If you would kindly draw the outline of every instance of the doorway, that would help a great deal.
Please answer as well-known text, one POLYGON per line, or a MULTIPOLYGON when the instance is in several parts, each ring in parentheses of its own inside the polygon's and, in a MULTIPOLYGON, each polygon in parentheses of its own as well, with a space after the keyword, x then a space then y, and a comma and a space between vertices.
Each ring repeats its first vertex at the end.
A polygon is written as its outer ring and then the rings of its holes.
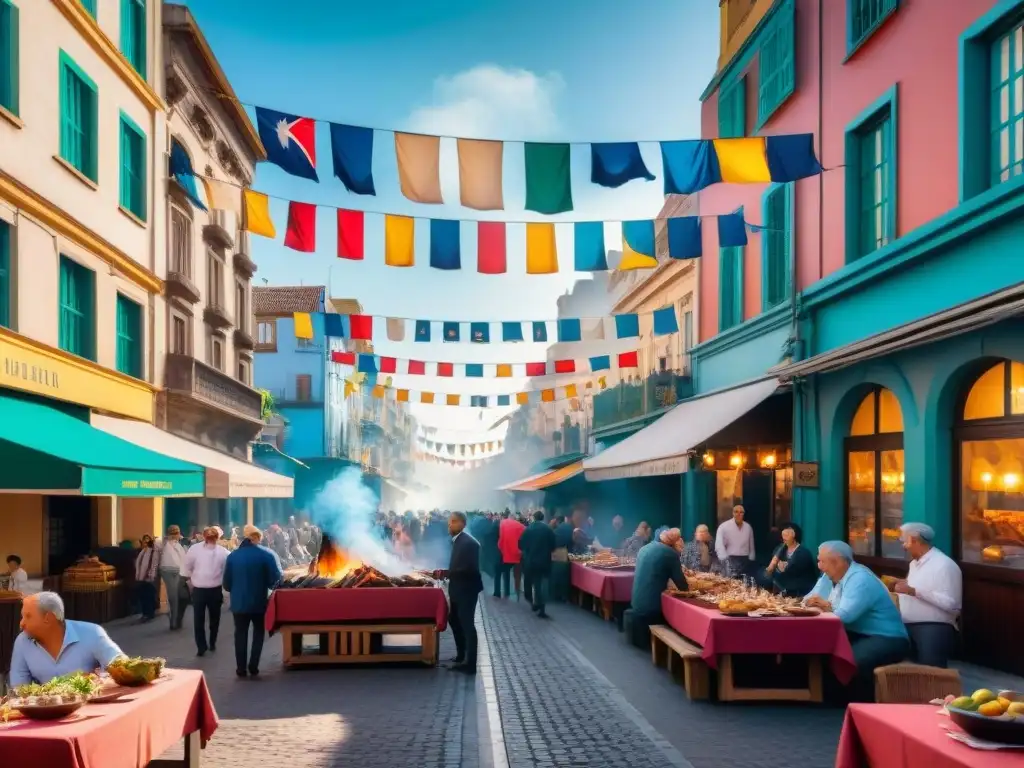
POLYGON ((758 563, 767 562, 773 546, 772 531, 774 512, 775 488, 774 473, 769 470, 745 470, 743 480, 743 504, 745 512, 745 520, 753 529, 758 563))
POLYGON ((94 545, 93 526, 93 504, 91 498, 79 496, 48 496, 46 504, 47 518, 47 574, 52 575, 59 575, 83 556, 88 555, 94 545))

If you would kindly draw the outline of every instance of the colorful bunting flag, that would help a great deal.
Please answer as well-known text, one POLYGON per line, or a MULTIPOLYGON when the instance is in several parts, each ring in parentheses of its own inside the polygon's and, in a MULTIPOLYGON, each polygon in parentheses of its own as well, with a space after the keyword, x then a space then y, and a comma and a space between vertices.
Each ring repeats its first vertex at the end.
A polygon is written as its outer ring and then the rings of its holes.
POLYGON ((639 316, 635 313, 628 313, 626 314, 619 314, 614 316, 616 331, 616 338, 620 339, 638 337, 640 336, 639 325, 639 316))
POLYGON ((490 324, 486 322, 474 322, 470 324, 470 340, 474 343, 483 343, 485 344, 490 342, 490 324))
POLYGON ((337 209, 337 256, 344 259, 355 260, 363 260, 365 256, 364 236, 365 226, 365 213, 361 211, 337 209))
POLYGON ((349 316, 329 312, 324 315, 324 336, 330 338, 347 338, 349 333, 346 329, 349 316))
POLYGON ((536 321, 532 323, 532 338, 534 342, 545 342, 548 340, 547 323, 543 321, 536 321))
POLYGON ((622 143, 613 143, 591 144, 592 182, 607 187, 616 188, 634 179, 655 180, 654 176, 647 168, 641 155, 638 142, 624 142, 622 143))
POLYGON ((524 341, 522 326, 522 322, 502 322, 502 342, 520 342, 524 341))
POLYGON ((331 361, 334 363, 346 365, 355 365, 355 353, 335 350, 331 352, 331 361))
POLYGON ((465 373, 466 377, 479 378, 483 377, 483 365, 475 363, 467 363, 465 366, 465 373))
POLYGON ((604 222, 575 222, 574 227, 574 271, 604 271, 608 270, 604 236, 604 222))
POLYGON ((765 139, 761 137, 714 139, 712 143, 717 157, 722 181, 726 183, 766 183, 772 181, 767 160, 765 139))
POLYGON ((731 214, 718 216, 717 222, 720 247, 739 247, 746 246, 748 242, 746 228, 743 216, 743 209, 742 208, 731 214))
POLYGON ((549 274, 558 272, 557 248, 556 243, 555 229, 553 223, 526 223, 526 268, 527 274, 549 274))
POLYGON ((394 267, 410 267, 414 265, 415 259, 414 251, 415 239, 414 234, 415 220, 411 217, 396 215, 385 215, 385 264, 394 267))
POLYGON ((439 172, 440 137, 396 132, 394 138, 401 192, 408 199, 414 202, 428 204, 443 204, 439 172))
MULTIPOLYGON (((510 395, 497 395, 497 406, 501 407, 510 405, 510 395)), ((488 445, 488 450, 491 450, 489 443, 488 445)))
POLYGON ((415 342, 431 342, 431 323, 427 320, 415 320, 415 342))
MULTIPOLYGON (((460 395, 456 394, 446 394, 446 405, 451 406, 458 406, 460 403, 460 395)), ((465 450, 464 445, 463 447, 463 453, 465 450)))
POLYGON ((174 139, 172 143, 168 170, 170 177, 176 181, 192 205, 199 209, 204 211, 208 210, 205 201, 200 197, 196 181, 196 176, 188 154, 180 143, 174 139))
POLYGON ((410 375, 425 375, 425 361, 408 360, 407 373, 410 375))
POLYGON ((276 238, 276 230, 269 209, 269 197, 265 194, 260 193, 250 189, 243 189, 243 196, 244 213, 243 222, 243 228, 250 233, 269 238, 276 238))
POLYGON ((679 332, 678 323, 674 306, 671 305, 657 309, 653 313, 653 335, 658 336, 671 334, 679 332))
POLYGON ((403 342, 405 338, 405 320, 402 318, 386 318, 386 334, 389 341, 398 342, 403 342))
POLYGON ((512 364, 497 364, 496 369, 496 378, 508 378, 512 377, 512 364))
POLYGON ((655 233, 653 220, 627 221, 622 223, 622 258, 618 267, 620 271, 655 268, 658 264, 655 254, 655 233))
POLYGON ((284 240, 284 246, 300 252, 311 253, 316 251, 316 206, 308 203, 293 202, 289 203, 287 227, 284 240))
POLYGON ((560 342, 577 342, 582 340, 581 321, 576 318, 564 318, 557 321, 557 340, 560 342))
POLYGON ((785 183, 820 174, 822 168, 815 154, 813 133, 770 136, 766 137, 766 154, 771 180, 777 183, 785 183))
POLYGON ((258 107, 255 109, 258 133, 267 155, 267 161, 276 165, 291 175, 318 181, 316 169, 315 134, 315 120, 258 107))
POLYGON ((349 326, 350 338, 353 340, 372 340, 373 330, 373 315, 349 315, 349 326))
POLYGON ((712 142, 697 140, 677 141, 661 142, 665 194, 692 194, 721 181, 721 174, 712 142))
POLYGON ((434 393, 426 392, 420 392, 420 402, 423 404, 434 404, 434 393))
POLYGON ((592 372, 610 369, 610 355, 600 355, 598 356, 594 356, 589 358, 590 367, 592 372))
POLYGON ((443 342, 460 342, 460 323, 453 321, 442 322, 443 342))
POLYGON ((430 266, 436 269, 447 270, 461 270, 461 256, 460 252, 461 244, 460 222, 456 220, 442 219, 430 219, 430 266))
POLYGON ((454 364, 447 362, 439 362, 437 365, 436 375, 439 377, 452 377, 454 374, 454 364))
POLYGON ((576 369, 574 360, 569 359, 567 360, 555 360, 554 369, 556 374, 574 373, 576 369))
POLYGON ((521 392, 516 394, 516 401, 518 405, 525 405, 529 403, 529 392, 521 392))
POLYGON ((630 352, 620 353, 617 360, 619 368, 637 368, 639 364, 638 361, 638 353, 635 351, 630 352))
POLYGON ((702 256, 701 221, 700 217, 678 217, 669 219, 667 223, 667 235, 669 256, 673 259, 687 259, 696 258, 702 256))
POLYGON ((535 362, 533 363, 526 363, 526 376, 531 377, 546 376, 546 362, 535 362))
POLYGON ((553 402, 555 399, 555 391, 552 387, 552 389, 545 389, 541 390, 541 401, 546 403, 549 402, 553 402))
POLYGON ((341 180, 348 191, 362 195, 376 195, 372 171, 373 143, 374 131, 368 128, 330 123, 334 175, 341 180))
POLYGON ((359 373, 373 374, 377 374, 376 357, 371 354, 359 354, 357 357, 357 369, 359 373))
POLYGON ((385 396, 385 387, 382 385, 375 385, 371 391, 371 396, 376 399, 383 399, 385 396))
POLYGON ((241 188, 235 185, 204 177, 203 182, 210 209, 231 212, 237 217, 242 217, 242 201, 241 188))
POLYGON ((459 138, 457 142, 459 165, 460 195, 461 204, 466 207, 478 210, 503 210, 502 170, 504 142, 459 138))
POLYGON ((393 374, 397 373, 397 359, 393 357, 380 357, 379 372, 384 373, 393 374))
POLYGON ((299 339, 308 339, 310 340, 314 338, 314 333, 311 314, 303 312, 295 312, 293 315, 294 336, 299 339))
POLYGON ((405 389, 396 389, 396 401, 401 402, 409 402, 409 390, 405 389))
POLYGON ((570 165, 571 148, 569 144, 543 143, 525 143, 524 148, 526 183, 526 198, 525 209, 544 214, 557 214, 573 210, 570 165))
POLYGON ((505 222, 478 222, 477 271, 482 274, 504 274, 507 269, 505 222))
MULTIPOLYGON (((570 384, 565 386, 565 390, 566 398, 575 398, 578 396, 577 385, 575 384, 570 384)), ((578 403, 574 404, 574 409, 578 409, 578 403)))

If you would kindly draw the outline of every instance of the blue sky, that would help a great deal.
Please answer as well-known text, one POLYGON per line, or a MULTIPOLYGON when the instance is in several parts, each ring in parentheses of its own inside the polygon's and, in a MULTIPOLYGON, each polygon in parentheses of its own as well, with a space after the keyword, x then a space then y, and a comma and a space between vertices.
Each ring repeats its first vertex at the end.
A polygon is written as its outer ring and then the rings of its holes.
MULTIPOLYGON (((718 8, 714 0, 397 0, 372 3, 343 0, 187 0, 241 101, 310 117, 378 128, 507 140, 636 141, 699 137, 699 95, 713 74, 718 50, 718 8)), ((278 227, 278 242, 253 237, 258 285, 330 284, 332 296, 357 298, 371 314, 468 321, 554 319, 556 299, 581 276, 571 271, 571 232, 559 232, 559 275, 525 276, 521 232, 511 225, 508 243, 509 273, 499 277, 475 273, 475 229, 463 226, 463 271, 441 272, 428 268, 426 240, 417 237, 417 267, 398 269, 383 266, 382 236, 368 229, 366 261, 349 262, 336 259, 332 212, 320 210, 317 254, 300 254, 281 247, 287 203, 274 201, 271 209, 278 227)), ((520 146, 509 146, 505 158, 505 212, 473 212, 456 205, 428 206, 411 203, 400 196, 390 134, 375 135, 376 197, 351 196, 331 174, 327 127, 318 126, 317 147, 320 184, 293 178, 266 163, 258 169, 254 188, 272 195, 330 206, 410 215, 517 221, 540 218, 524 212, 520 146)), ((655 216, 662 205, 661 182, 634 181, 614 191, 589 185, 589 155, 583 146, 573 148, 573 189, 576 210, 561 219, 617 220, 655 216)), ((544 346, 418 345, 374 340, 378 353, 399 357, 460 362, 522 362, 543 359, 544 346)), ((520 385, 518 380, 416 379, 395 385, 470 393, 505 392, 520 385)), ((455 142, 442 142, 442 184, 446 200, 458 200, 455 142)), ((641 146, 653 174, 661 176, 657 145, 641 146)), ((448 421, 458 409, 438 407, 448 421)), ((368 227, 383 229, 368 215, 368 227)))

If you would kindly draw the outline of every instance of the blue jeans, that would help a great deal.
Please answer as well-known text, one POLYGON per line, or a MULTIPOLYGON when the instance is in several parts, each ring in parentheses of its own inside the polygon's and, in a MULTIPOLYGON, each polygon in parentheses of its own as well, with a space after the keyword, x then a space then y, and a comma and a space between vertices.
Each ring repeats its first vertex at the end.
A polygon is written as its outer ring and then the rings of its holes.
POLYGON ((946 668, 956 646, 957 640, 957 634, 955 628, 947 623, 933 622, 908 623, 906 627, 911 639, 912 647, 912 659, 919 664, 937 667, 946 668))

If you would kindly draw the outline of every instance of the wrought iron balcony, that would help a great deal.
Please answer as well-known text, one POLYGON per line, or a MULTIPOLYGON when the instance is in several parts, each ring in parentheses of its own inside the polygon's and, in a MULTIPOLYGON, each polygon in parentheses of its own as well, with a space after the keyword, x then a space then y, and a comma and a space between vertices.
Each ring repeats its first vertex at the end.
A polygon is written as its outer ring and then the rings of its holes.
POLYGON ((648 415, 669 407, 692 394, 692 382, 690 376, 672 372, 653 373, 640 383, 623 383, 594 396, 593 430, 599 430, 620 423, 648 415))
POLYGON ((165 385, 169 392, 233 415, 241 419, 262 424, 262 398, 261 393, 226 374, 187 355, 168 354, 166 358, 165 385))

